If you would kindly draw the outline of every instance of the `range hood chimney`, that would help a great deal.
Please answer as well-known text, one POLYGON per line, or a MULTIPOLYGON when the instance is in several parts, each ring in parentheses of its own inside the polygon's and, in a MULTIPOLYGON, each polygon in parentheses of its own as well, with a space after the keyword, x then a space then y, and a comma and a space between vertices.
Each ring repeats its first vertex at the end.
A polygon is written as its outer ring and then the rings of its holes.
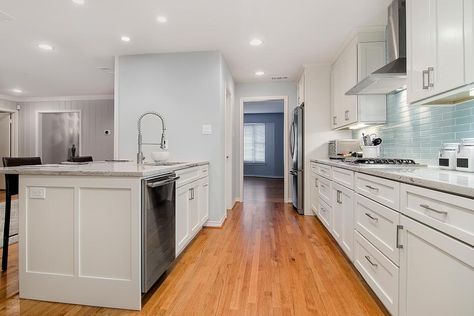
POLYGON ((386 34, 386 50, 389 63, 369 75, 348 91, 346 95, 375 95, 395 93, 400 91, 406 89, 406 80, 407 76, 406 71, 406 0, 395 0, 388 6, 388 16, 386 34))

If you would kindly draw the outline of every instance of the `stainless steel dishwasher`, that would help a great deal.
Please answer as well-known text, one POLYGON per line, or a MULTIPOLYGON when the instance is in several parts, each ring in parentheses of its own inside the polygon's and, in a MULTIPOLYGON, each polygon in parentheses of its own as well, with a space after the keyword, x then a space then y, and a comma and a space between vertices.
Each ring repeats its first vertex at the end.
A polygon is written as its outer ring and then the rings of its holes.
POLYGON ((142 292, 146 293, 172 264, 175 259, 175 227, 176 181, 179 177, 172 173, 142 180, 142 292))

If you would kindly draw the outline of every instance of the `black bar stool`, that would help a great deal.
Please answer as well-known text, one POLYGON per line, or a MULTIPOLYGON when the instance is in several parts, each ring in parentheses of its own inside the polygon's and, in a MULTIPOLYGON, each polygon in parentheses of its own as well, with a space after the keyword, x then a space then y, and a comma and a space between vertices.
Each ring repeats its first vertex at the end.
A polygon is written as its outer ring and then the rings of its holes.
MULTIPOLYGON (((2 266, 2 271, 7 271, 9 241, 11 209, 11 197, 18 194, 19 188, 19 176, 12 174, 6 174, 5 177, 6 197, 5 210, 5 214, 3 243, 2 266)), ((10 167, 26 165, 41 165, 42 163, 40 157, 3 157, 3 167, 10 167)))
POLYGON ((91 156, 75 156, 77 157, 72 157, 70 158, 71 162, 91 162, 93 161, 93 157, 91 156))

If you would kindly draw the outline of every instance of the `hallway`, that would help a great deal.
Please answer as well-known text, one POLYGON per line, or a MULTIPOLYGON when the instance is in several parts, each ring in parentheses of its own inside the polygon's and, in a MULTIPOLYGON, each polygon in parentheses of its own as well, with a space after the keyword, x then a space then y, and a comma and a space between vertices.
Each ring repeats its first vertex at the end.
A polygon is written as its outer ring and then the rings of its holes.
POLYGON ((315 217, 297 215, 290 204, 282 203, 283 185, 281 180, 252 178, 245 181, 246 198, 244 203, 239 203, 231 210, 223 228, 205 228, 179 258, 161 286, 145 300, 143 310, 138 312, 25 300, 20 300, 18 296, 18 245, 12 247, 8 273, 0 276, 0 315, 36 315, 40 314, 57 315, 264 315, 382 315, 384 312, 334 241, 315 217))

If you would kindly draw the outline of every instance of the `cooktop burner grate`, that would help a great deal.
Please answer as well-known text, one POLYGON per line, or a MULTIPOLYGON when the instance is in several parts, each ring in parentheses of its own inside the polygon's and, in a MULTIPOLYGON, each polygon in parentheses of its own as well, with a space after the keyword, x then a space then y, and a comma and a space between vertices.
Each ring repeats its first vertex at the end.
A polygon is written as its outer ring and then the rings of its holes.
POLYGON ((344 161, 349 162, 356 164, 379 164, 400 165, 414 165, 416 164, 414 160, 410 159, 403 159, 383 158, 357 158, 355 159, 348 160, 350 159, 348 159, 344 161))

